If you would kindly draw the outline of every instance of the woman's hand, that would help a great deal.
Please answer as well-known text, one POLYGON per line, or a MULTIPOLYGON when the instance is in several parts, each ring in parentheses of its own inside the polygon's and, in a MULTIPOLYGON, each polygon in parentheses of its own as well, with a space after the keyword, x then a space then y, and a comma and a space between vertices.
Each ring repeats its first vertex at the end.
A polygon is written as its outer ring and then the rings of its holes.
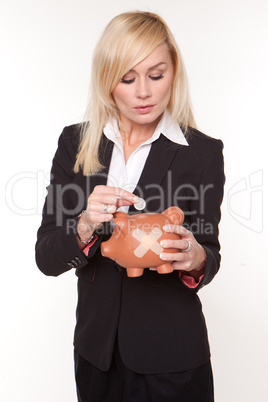
MULTIPOLYGON (((91 237, 96 229, 102 226, 103 222, 108 222, 113 219, 113 215, 120 206, 129 206, 137 201, 138 197, 127 191, 117 187, 102 186, 100 185, 95 187, 88 199, 87 204, 87 208, 81 216, 77 228, 79 237, 84 241, 88 241, 91 237)), ((81 249, 86 245, 78 240, 81 249)))
POLYGON ((166 232, 178 234, 181 238, 180 240, 161 240, 161 246, 165 248, 174 248, 178 249, 178 253, 166 253, 164 252, 160 254, 160 258, 166 261, 170 261, 172 264, 174 270, 180 270, 188 272, 192 276, 197 280, 204 272, 205 263, 206 259, 206 253, 204 249, 196 240, 191 232, 182 226, 176 225, 167 225, 163 227, 166 232))

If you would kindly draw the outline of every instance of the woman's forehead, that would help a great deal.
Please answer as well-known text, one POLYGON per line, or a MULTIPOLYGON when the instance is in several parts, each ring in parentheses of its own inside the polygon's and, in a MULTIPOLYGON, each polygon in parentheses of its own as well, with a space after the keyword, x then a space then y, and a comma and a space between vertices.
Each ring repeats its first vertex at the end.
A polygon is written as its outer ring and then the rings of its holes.
POLYGON ((171 64, 171 58, 168 50, 166 45, 165 44, 161 44, 155 48, 150 54, 137 64, 132 67, 129 71, 135 71, 141 68, 144 69, 150 70, 155 69, 159 67, 165 68, 170 62, 171 64))

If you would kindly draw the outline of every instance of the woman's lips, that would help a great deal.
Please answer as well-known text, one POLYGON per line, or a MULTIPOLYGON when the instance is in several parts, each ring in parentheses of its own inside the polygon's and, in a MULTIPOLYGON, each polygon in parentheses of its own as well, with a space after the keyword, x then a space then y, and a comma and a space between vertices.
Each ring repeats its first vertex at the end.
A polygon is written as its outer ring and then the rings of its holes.
POLYGON ((141 114, 145 114, 150 112, 154 106, 155 105, 143 105, 145 106, 140 105, 140 106, 135 107, 135 111, 136 110, 141 114))

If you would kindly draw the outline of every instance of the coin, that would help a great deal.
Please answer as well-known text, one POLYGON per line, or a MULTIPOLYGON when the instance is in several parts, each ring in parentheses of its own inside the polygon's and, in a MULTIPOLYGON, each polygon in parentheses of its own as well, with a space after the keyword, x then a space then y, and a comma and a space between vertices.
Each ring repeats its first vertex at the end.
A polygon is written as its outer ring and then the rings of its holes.
POLYGON ((141 198, 138 198, 138 200, 134 205, 135 209, 138 210, 143 210, 145 208, 146 204, 145 200, 141 198))

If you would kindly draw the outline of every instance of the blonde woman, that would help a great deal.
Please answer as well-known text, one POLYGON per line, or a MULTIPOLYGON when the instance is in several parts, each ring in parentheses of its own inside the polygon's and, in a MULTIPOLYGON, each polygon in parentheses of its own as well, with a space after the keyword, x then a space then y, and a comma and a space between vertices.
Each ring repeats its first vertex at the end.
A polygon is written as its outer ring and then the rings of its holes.
POLYGON ((36 246, 36 261, 41 271, 48 275, 58 275, 75 268, 78 279, 78 295, 77 318, 74 340, 75 375, 79 402, 162 401, 213 402, 213 380, 207 331, 200 301, 197 294, 199 289, 210 282, 218 271, 220 263, 218 228, 224 181, 222 142, 202 134, 195 127, 184 65, 176 43, 166 23, 157 15, 146 12, 128 12, 117 16, 109 23, 99 41, 93 58, 90 100, 85 120, 82 124, 65 127, 60 137, 57 151, 53 161, 51 178, 36 246), (175 247, 179 252, 172 254, 161 253, 162 260, 171 260, 174 270, 171 274, 158 274, 154 269, 146 269, 140 278, 128 278, 125 269, 100 254, 100 244, 111 235, 113 215, 118 208, 134 214, 137 197, 142 197, 147 204, 143 211, 160 212, 172 205, 177 205, 186 213, 184 226, 172 225, 164 229, 180 234, 182 240, 162 242, 164 248, 175 247))

